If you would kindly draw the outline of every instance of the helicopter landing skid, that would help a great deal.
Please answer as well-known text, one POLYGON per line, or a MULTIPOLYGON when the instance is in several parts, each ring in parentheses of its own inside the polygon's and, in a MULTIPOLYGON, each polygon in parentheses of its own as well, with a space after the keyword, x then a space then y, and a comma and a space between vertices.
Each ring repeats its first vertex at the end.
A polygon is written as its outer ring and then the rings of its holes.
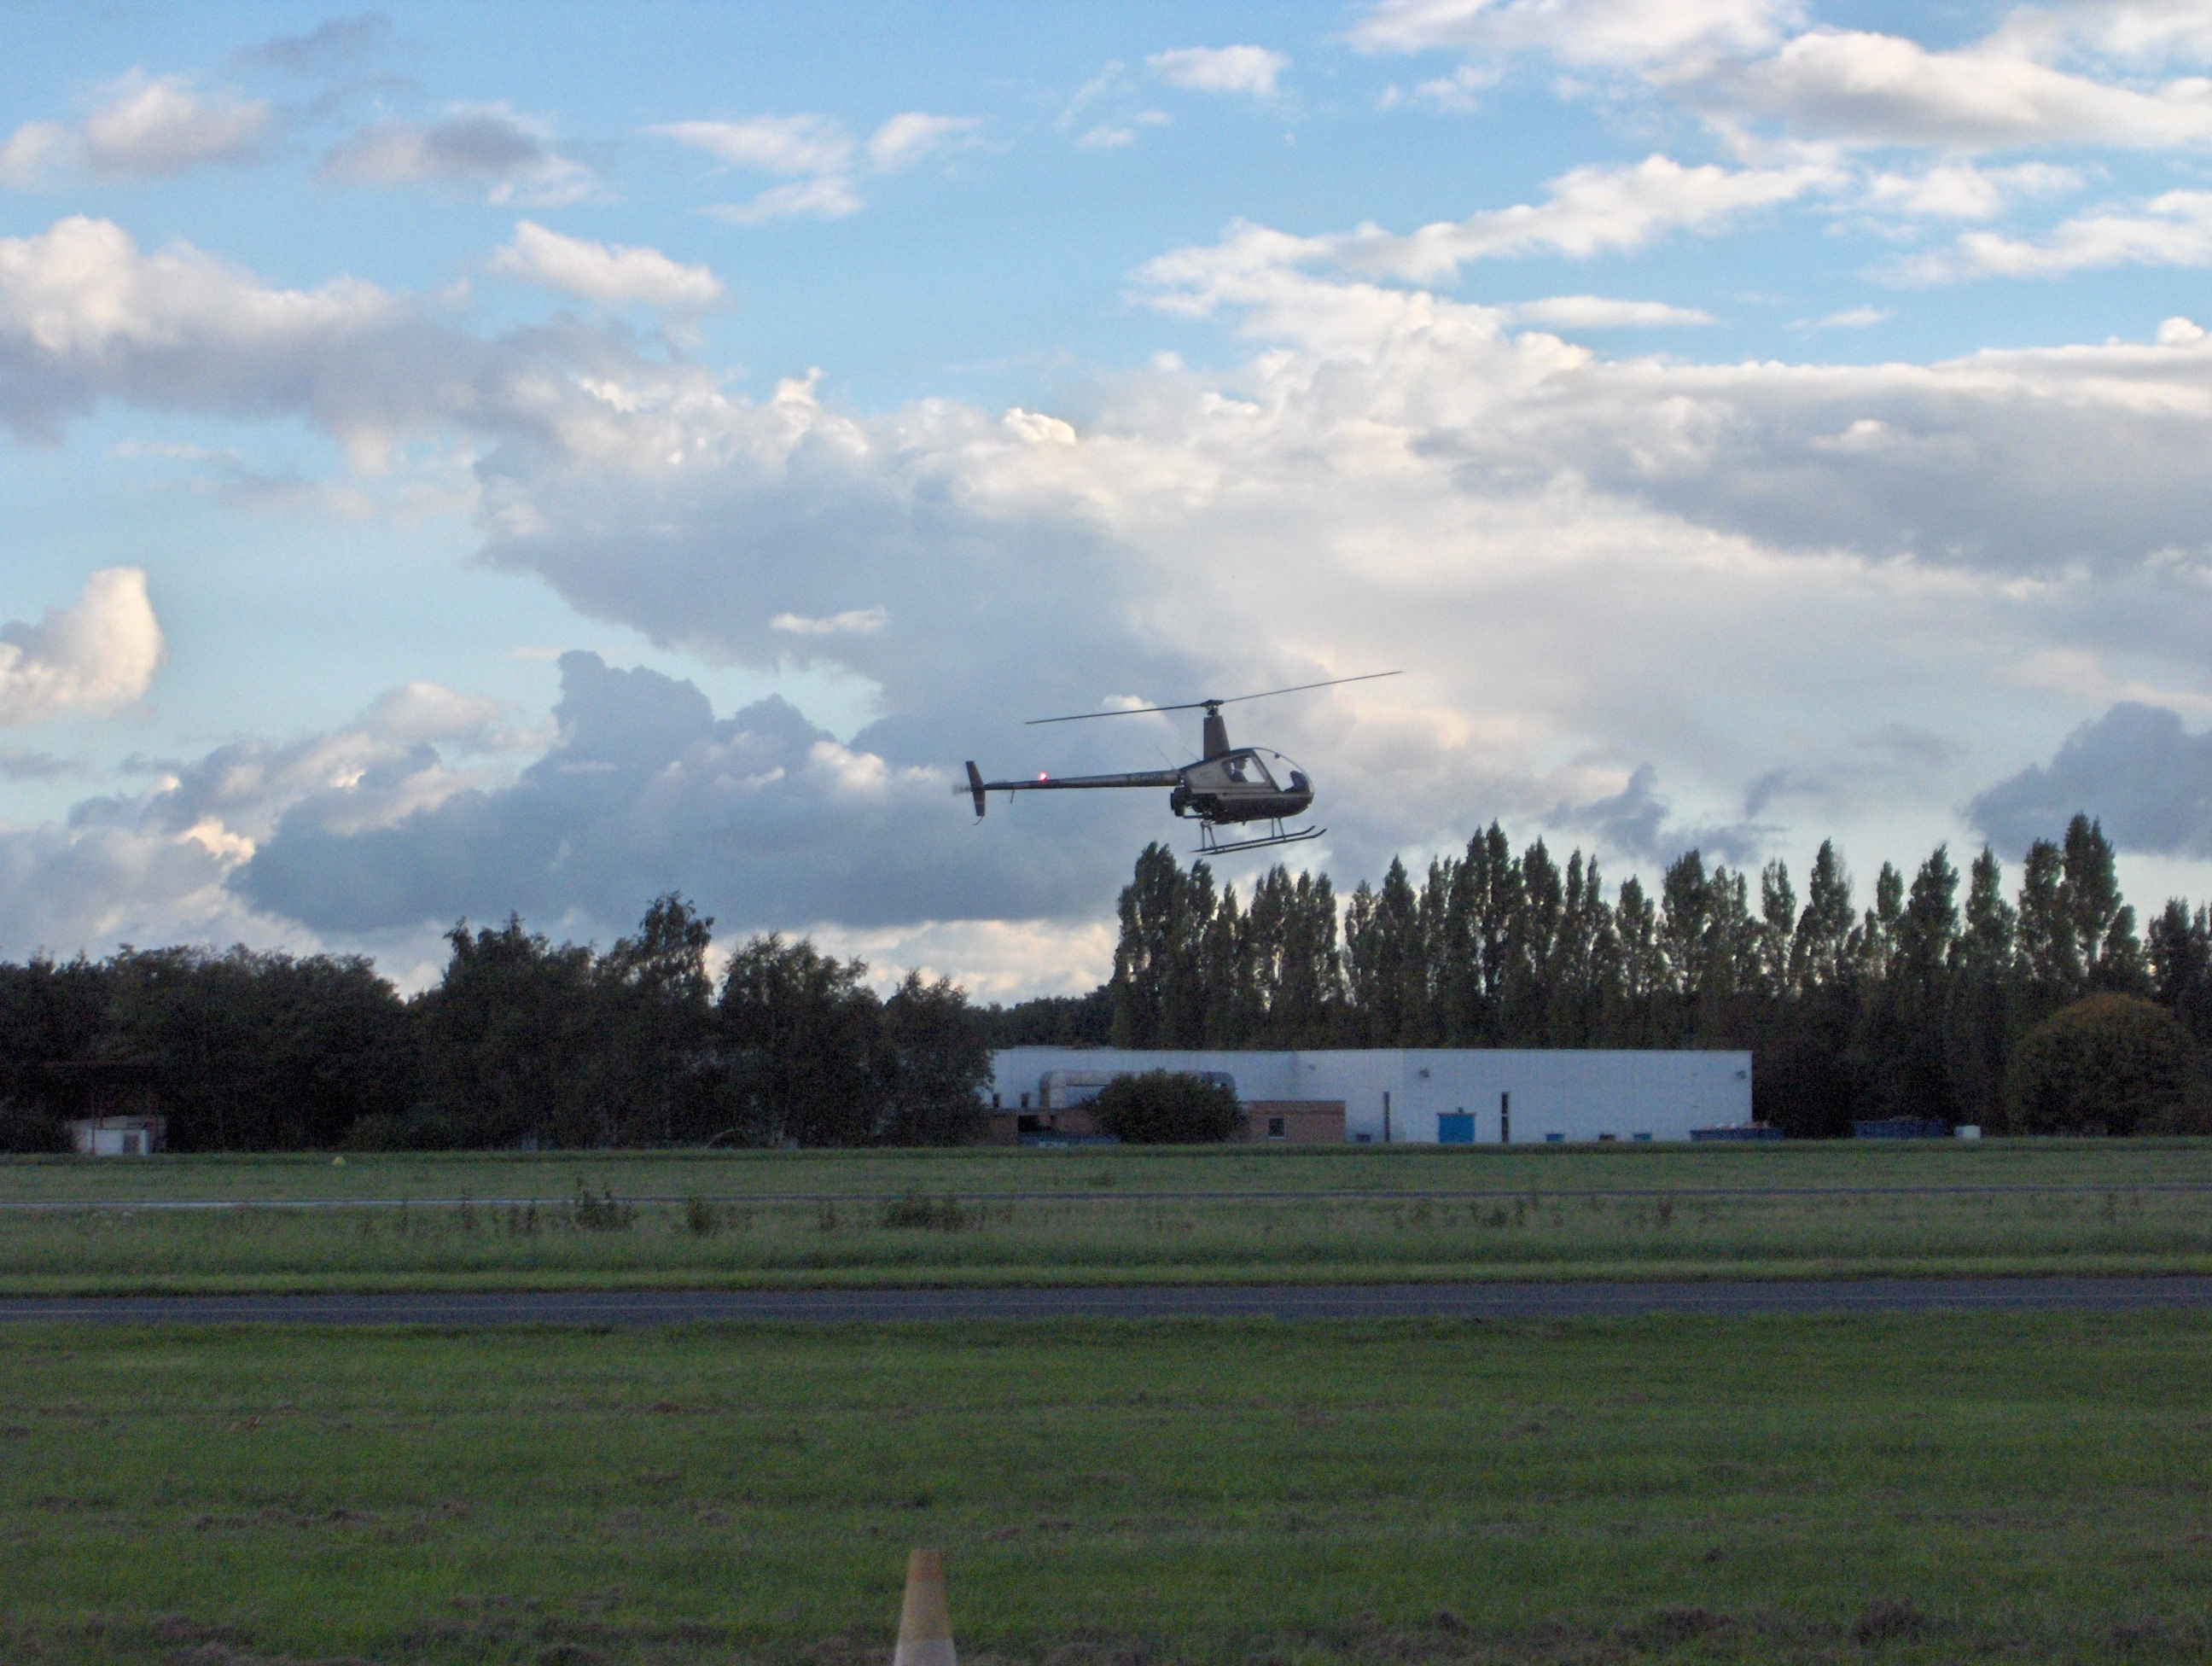
POLYGON ((1319 827, 1310 827, 1294 831, 1286 831, 1279 820, 1271 823, 1273 831, 1263 836, 1224 842, 1217 840, 1212 824, 1201 824, 1200 846, 1194 854, 1199 855, 1218 855, 1276 847, 1310 841, 1322 836, 1328 830, 1319 827))

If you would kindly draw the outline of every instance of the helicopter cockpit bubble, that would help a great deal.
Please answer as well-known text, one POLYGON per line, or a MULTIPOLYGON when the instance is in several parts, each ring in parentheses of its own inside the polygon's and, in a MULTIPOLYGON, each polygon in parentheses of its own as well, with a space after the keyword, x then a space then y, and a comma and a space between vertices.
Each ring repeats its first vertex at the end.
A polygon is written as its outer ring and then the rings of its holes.
POLYGON ((1304 771, 1291 760, 1281 754, 1268 749, 1255 747, 1249 750, 1255 761, 1279 790, 1295 792, 1308 790, 1310 783, 1304 771))

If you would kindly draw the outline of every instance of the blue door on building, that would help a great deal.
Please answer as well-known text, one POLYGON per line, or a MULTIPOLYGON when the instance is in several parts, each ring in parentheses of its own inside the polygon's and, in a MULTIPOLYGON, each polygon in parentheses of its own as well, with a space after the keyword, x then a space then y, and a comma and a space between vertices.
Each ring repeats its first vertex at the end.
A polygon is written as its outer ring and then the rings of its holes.
POLYGON ((1468 1112, 1441 1113, 1437 1116, 1437 1142, 1445 1145, 1472 1145, 1474 1141, 1474 1116, 1468 1112))

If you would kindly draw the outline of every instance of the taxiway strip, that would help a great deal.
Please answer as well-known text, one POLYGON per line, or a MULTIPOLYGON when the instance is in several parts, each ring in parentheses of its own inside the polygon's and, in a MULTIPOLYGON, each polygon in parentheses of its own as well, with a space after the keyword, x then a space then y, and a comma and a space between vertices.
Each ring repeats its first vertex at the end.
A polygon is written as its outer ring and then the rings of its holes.
POLYGON ((1559 1319, 1668 1314, 1706 1316, 2212 1310, 2212 1277, 2098 1278, 2059 1276, 1981 1279, 1375 1285, 1285 1286, 1227 1286, 755 1292, 569 1292, 0 1298, 0 1322, 466 1327, 520 1324, 575 1327, 640 1326, 736 1322, 937 1323, 940 1322, 1214 1319, 1347 1320, 1419 1317, 1559 1319))

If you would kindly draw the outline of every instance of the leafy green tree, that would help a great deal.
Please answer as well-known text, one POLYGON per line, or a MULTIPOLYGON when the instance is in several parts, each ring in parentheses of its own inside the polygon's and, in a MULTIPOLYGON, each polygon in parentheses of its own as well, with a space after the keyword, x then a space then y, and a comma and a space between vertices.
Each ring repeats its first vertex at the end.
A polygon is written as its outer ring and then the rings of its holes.
POLYGON ((926 982, 919 971, 911 971, 882 1006, 883 1057, 888 1074, 889 1139, 902 1145, 963 1145, 981 1139, 988 1128, 982 1095, 991 1078, 991 1048, 988 1027, 963 992, 945 977, 926 982))
POLYGON ((1100 1093, 1091 1107, 1100 1129, 1130 1145, 1220 1143, 1232 1138, 1244 1117, 1232 1088, 1194 1074, 1159 1071, 1115 1078, 1100 1093))
POLYGON ((2079 813, 2070 820, 2063 842, 2062 860, 2063 904, 2069 915, 2074 941, 2079 945, 2084 977, 2089 988, 2142 994, 2146 982, 2134 910, 2123 902, 2116 873, 2115 853, 2098 822, 2079 813))
POLYGON ((713 923, 672 892, 653 901, 635 934, 621 939, 598 961, 592 979, 596 1037, 592 1074, 600 1114, 623 1143, 644 1145, 705 1140, 726 1124, 726 1083, 719 1061, 713 983, 706 965, 713 923))
POLYGON ((1797 904, 1786 862, 1778 859, 1766 864, 1760 875, 1761 902, 1759 940, 1759 985, 1771 998, 1784 999, 1792 992, 1791 952, 1797 918, 1797 904))
POLYGON ((548 1145, 586 1146, 612 1142, 619 1130, 603 1114, 599 1090, 596 969, 591 949, 569 943, 555 947, 512 915, 502 927, 471 929, 464 920, 446 934, 452 952, 441 982, 415 1006, 413 1025, 422 1084, 422 1099, 403 1116, 374 1122, 356 1134, 359 1142, 427 1148, 508 1146, 527 1140, 548 1145))
POLYGON ((1791 974, 1800 994, 1818 990, 1842 990, 1850 985, 1854 970, 1850 943, 1855 921, 1851 881, 1832 842, 1822 841, 1808 875, 1807 900, 1791 943, 1791 974))
POLYGON ((2170 899, 2147 933, 2148 970, 2153 998, 2172 1012, 2201 1046, 2212 1043, 2212 924, 2205 907, 2200 904, 2192 913, 2185 898, 2170 899))
POLYGON ((1154 842, 1139 854, 1132 881, 1122 891, 1118 904, 1120 931, 1112 982, 1115 1045, 1138 1048, 1182 1048, 1202 1045, 1206 998, 1201 969, 1206 930, 1213 912, 1211 869, 1201 860, 1185 873, 1169 846, 1154 842))
POLYGON ((109 997, 97 1049, 102 1057, 150 1064, 157 1070, 171 1146, 179 1150, 281 1150, 337 1145, 357 1120, 404 1111, 414 1091, 414 1061, 404 1005, 366 958, 258 953, 240 946, 223 952, 183 946, 147 951, 125 948, 108 963, 109 997))
POLYGON ((2198 1049, 2172 1014, 2140 997, 2106 992, 2090 995, 2051 1014, 2025 1037, 2011 1061, 2007 1086, 2008 1131, 2015 1134, 2127 1134, 2166 1126, 2179 1117, 2199 1073, 2198 1049))
POLYGON ((1394 857, 1378 893, 1362 883, 1355 891, 1346 912, 1343 965, 1359 1045, 1384 1047, 1420 1045, 1427 1030, 1426 956, 1419 900, 1402 861, 1394 857))
POLYGON ((792 944, 774 933, 753 938, 732 958, 718 1003, 722 1037, 731 1073, 730 1101, 736 1119, 728 1132, 757 1144, 793 1140, 801 1146, 857 1146, 873 1142, 884 1129, 890 1108, 890 1066, 884 1055, 879 1000, 865 982, 866 965, 857 958, 842 964, 805 939, 792 944))
POLYGON ((1583 1047, 1596 1044, 1602 1038, 1607 993, 1618 974, 1619 950, 1612 910, 1605 901, 1598 862, 1577 851, 1571 853, 1566 871, 1563 904, 1547 976, 1550 1000, 1542 1044, 1558 1047, 1583 1047))
POLYGON ((2015 948, 2024 1002, 2038 1018, 2087 992, 2088 983, 2076 924, 2081 916, 2068 893, 2063 852, 2053 842, 2034 841, 2025 855, 2016 914, 2015 948))

